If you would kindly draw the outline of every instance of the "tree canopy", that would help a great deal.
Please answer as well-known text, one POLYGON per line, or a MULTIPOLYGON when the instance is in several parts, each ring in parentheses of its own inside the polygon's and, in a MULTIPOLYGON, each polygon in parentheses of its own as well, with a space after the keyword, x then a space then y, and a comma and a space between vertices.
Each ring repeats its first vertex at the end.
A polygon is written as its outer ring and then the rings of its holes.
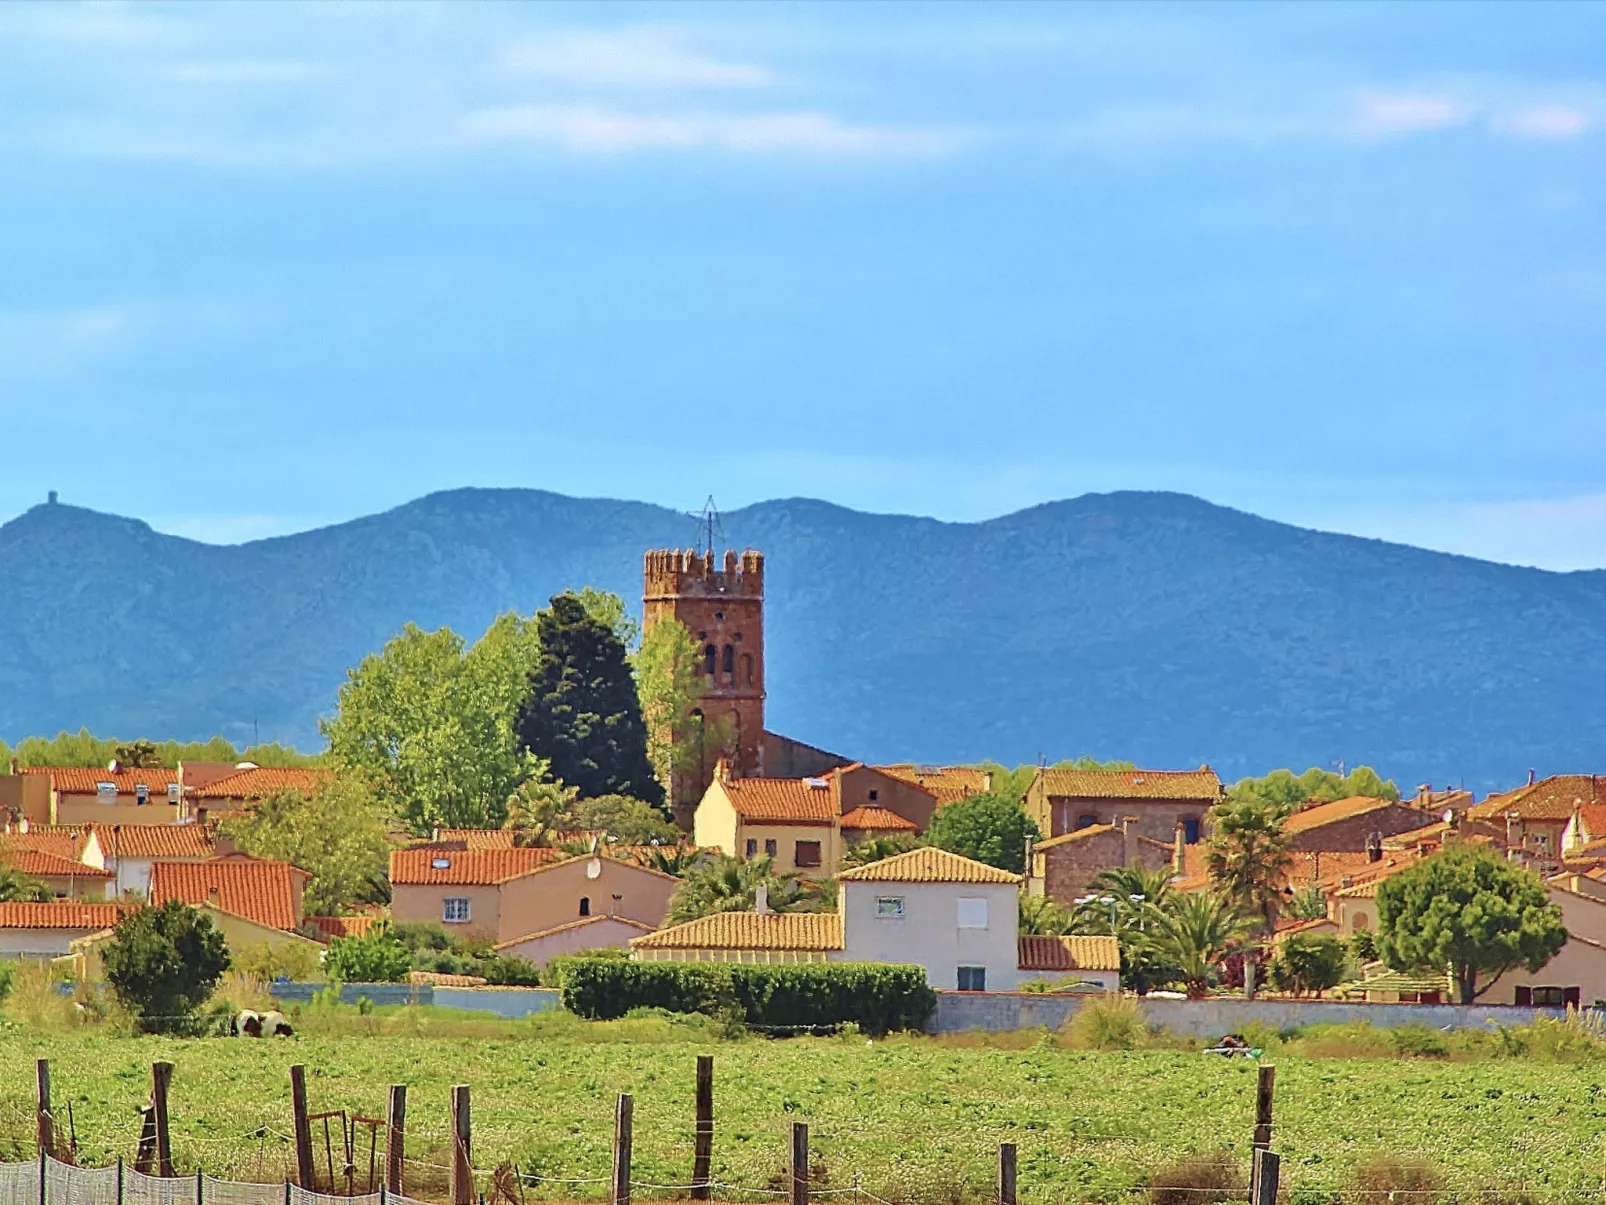
POLYGON ((664 794, 648 760, 645 725, 625 644, 608 622, 595 617, 576 593, 554 595, 550 606, 537 614, 538 650, 529 678, 528 695, 517 721, 518 738, 529 752, 548 761, 554 777, 577 789, 581 797, 622 794, 660 804, 664 794))
POLYGON ((676 775, 697 771, 703 745, 692 734, 693 712, 706 687, 698 672, 698 648, 688 629, 678 620, 671 617, 659 620, 644 636, 634 658, 638 695, 647 737, 647 758, 658 781, 668 791, 676 775))
POLYGON ((926 835, 929 844, 1018 874, 1024 871, 1025 846, 1028 839, 1038 839, 1041 835, 1036 825, 1027 815, 1020 800, 985 792, 947 804, 935 813, 926 835))
POLYGON ((1189 892, 1175 894, 1154 915, 1148 938, 1158 959, 1175 970, 1176 977, 1183 981, 1189 998, 1202 998, 1218 976, 1221 963, 1247 935, 1249 924, 1240 914, 1233 903, 1215 892, 1189 892))
POLYGON ((1544 882, 1532 872, 1515 866, 1483 847, 1467 846, 1445 850, 1383 880, 1377 888, 1378 927, 1377 950, 1387 965, 1401 971, 1434 972, 1448 970, 1454 981, 1460 1003, 1469 1004, 1485 993, 1505 972, 1521 967, 1536 973, 1562 948, 1568 938, 1558 907, 1550 903, 1544 882))
POLYGON ((411 624, 348 673, 347 682, 341 687, 336 715, 322 724, 331 763, 366 782, 383 810, 404 820, 415 833, 426 834, 434 827, 497 827, 505 817, 507 798, 532 769, 516 735, 516 720, 538 652, 537 630, 531 621, 511 612, 498 617, 471 649, 449 627, 427 632, 411 624))
POLYGON ((196 1010, 206 1001, 230 962, 224 937, 203 912, 179 901, 171 900, 161 905, 140 908, 123 917, 103 951, 104 977, 122 1002, 137 1016, 144 1032, 186 1032, 196 1010))
POLYGON ((1241 801, 1228 798, 1211 809, 1212 830, 1205 857, 1207 870, 1218 892, 1244 916, 1255 918, 1267 933, 1273 928, 1281 901, 1281 892, 1293 861, 1292 840, 1282 826, 1287 814, 1280 805, 1252 799, 1241 801))
POLYGON ((1342 982, 1348 956, 1344 943, 1336 937, 1328 935, 1295 934, 1284 941, 1270 965, 1268 975, 1270 985, 1277 990, 1300 995, 1311 993, 1318 995, 1342 982))
POLYGON ((386 900, 386 873, 389 847, 384 817, 368 786, 357 778, 338 774, 308 794, 289 789, 272 793, 244 812, 225 818, 218 828, 244 852, 260 857, 288 862, 314 874, 305 889, 305 910, 312 915, 338 915, 353 905, 386 900))
POLYGON ((1285 815, 1309 801, 1327 802, 1357 796, 1398 800, 1401 794, 1393 780, 1383 780, 1371 767, 1361 766, 1344 776, 1314 767, 1297 776, 1287 769, 1279 769, 1259 778, 1243 778, 1228 790, 1228 798, 1241 802, 1256 802, 1282 807, 1285 815))
POLYGON ((9 774, 11 757, 15 757, 20 767, 58 766, 63 767, 103 767, 114 759, 131 768, 175 767, 181 762, 250 762, 263 766, 309 766, 318 764, 319 756, 304 754, 275 742, 250 746, 242 750, 218 735, 205 742, 183 742, 170 740, 99 738, 83 727, 76 733, 62 732, 52 738, 33 736, 23 739, 13 750, 0 741, 0 774, 9 774))
POLYGON ((719 854, 703 858, 700 863, 687 871, 671 899, 667 923, 678 923, 721 912, 748 912, 755 908, 757 888, 761 885, 767 888, 768 907, 772 912, 817 911, 821 903, 820 895, 804 886, 794 872, 778 873, 771 858, 763 857, 747 860, 719 854))

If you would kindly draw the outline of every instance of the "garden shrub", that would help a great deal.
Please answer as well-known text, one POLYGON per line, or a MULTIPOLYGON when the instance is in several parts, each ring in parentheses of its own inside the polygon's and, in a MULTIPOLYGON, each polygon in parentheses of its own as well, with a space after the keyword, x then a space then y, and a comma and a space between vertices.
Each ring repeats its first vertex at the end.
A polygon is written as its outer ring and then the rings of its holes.
POLYGON ((1389 1155, 1378 1155, 1357 1166, 1352 1173, 1351 1194, 1357 1205, 1374 1205, 1397 1194, 1405 1205, 1434 1205, 1441 1189, 1441 1180, 1436 1168, 1425 1160, 1389 1155))
POLYGON ((589 1019, 615 1019, 637 1008, 658 1008, 677 1013, 698 1012, 760 1028, 790 1029, 835 1026, 851 1021, 871 1035, 923 1027, 935 1006, 935 994, 926 983, 922 967, 864 963, 772 965, 632 961, 608 958, 566 959, 556 971, 566 1009, 589 1019))
POLYGON ((411 965, 407 948, 383 925, 377 925, 361 936, 338 937, 331 941, 324 962, 325 972, 331 981, 378 983, 404 981, 411 965))
POLYGON ((182 902, 170 900, 160 906, 145 906, 123 917, 102 953, 105 979, 127 1009, 137 1017, 143 1032, 187 1033, 199 1007, 207 1001, 230 962, 225 940, 206 914, 182 902))
POLYGON ((1230 1151, 1221 1150, 1213 1153, 1190 1156, 1173 1164, 1160 1168, 1151 1175, 1147 1188, 1150 1205, 1211 1205, 1243 1197, 1248 1185, 1239 1164, 1230 1151))
POLYGON ((1447 1057, 1450 1053, 1450 1046, 1444 1035, 1438 1031, 1422 1025, 1403 1025, 1387 1031, 1389 1040, 1395 1051, 1403 1055, 1418 1057, 1447 1057))
POLYGON ((1077 1049, 1105 1051, 1138 1049, 1147 1044, 1150 1037, 1150 1026, 1141 1005, 1135 1000, 1112 994, 1104 998, 1089 999, 1082 1004, 1066 1024, 1065 1031, 1071 1045, 1077 1049))

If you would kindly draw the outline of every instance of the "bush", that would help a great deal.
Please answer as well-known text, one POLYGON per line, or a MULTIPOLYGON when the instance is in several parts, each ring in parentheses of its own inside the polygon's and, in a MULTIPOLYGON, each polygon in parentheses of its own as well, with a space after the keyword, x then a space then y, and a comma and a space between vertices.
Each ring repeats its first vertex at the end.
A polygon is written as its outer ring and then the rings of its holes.
POLYGON ((139 1019, 140 1028, 147 1032, 188 1032, 197 1009, 207 1000, 230 962, 225 940, 205 913, 173 899, 158 907, 145 906, 127 915, 118 924, 103 954, 105 978, 122 1003, 139 1019))
POLYGON ((637 1008, 657 1008, 676 1013, 699 1013, 720 1017, 739 1016, 745 1025, 777 1029, 827 1027, 853 1022, 869 1035, 923 1027, 937 1001, 920 967, 865 963, 824 963, 769 966, 719 963, 639 962, 610 958, 577 958, 564 961, 558 971, 565 1008, 588 1019, 615 1019, 637 1008))
POLYGON ((481 972, 490 984, 502 986, 539 986, 541 982, 541 968, 531 960, 517 956, 494 956, 481 962, 481 972))
POLYGON ((325 958, 325 971, 330 979, 348 982, 398 982, 405 979, 411 963, 407 949, 384 925, 376 925, 363 935, 336 938, 332 940, 325 958))
POLYGON ((1399 1193, 1406 1205, 1433 1205, 1440 1191, 1440 1178, 1434 1166, 1424 1160, 1383 1155, 1371 1159, 1355 1168, 1351 1181, 1351 1195, 1358 1205, 1374 1205, 1386 1196, 1399 1193))
POLYGON ((1150 1037, 1150 1027, 1141 1006, 1133 999, 1112 995, 1101 999, 1091 999, 1083 1003, 1066 1024, 1066 1033, 1071 1045, 1078 1049, 1105 1051, 1138 1049, 1147 1044, 1150 1037))
POLYGON ((1276 990, 1300 994, 1325 992, 1342 981, 1348 954, 1343 942, 1332 936, 1315 937, 1305 934, 1297 934, 1283 943, 1269 970, 1270 985, 1276 990))
POLYGON ((302 942, 284 942, 277 944, 262 942, 242 946, 231 952, 231 969, 266 983, 273 983, 281 978, 298 982, 314 981, 322 976, 322 947, 302 942))
POLYGON ((1150 1205, 1212 1205, 1242 1197, 1247 1186, 1240 1167, 1230 1151, 1222 1150, 1212 1154, 1192 1156, 1156 1171, 1149 1180, 1148 1195, 1150 1205))

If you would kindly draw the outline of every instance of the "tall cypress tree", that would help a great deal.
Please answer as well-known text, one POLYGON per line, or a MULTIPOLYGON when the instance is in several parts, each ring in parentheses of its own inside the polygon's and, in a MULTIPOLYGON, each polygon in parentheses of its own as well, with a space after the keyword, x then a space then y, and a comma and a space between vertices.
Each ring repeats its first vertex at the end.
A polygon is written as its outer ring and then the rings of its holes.
POLYGON ((568 592, 552 597, 550 607, 536 614, 540 653, 530 678, 530 693, 517 721, 520 740, 529 750, 549 761, 553 776, 578 789, 582 798, 619 794, 661 805, 664 792, 653 774, 647 754, 646 729, 625 645, 607 624, 589 615, 579 597, 568 592))

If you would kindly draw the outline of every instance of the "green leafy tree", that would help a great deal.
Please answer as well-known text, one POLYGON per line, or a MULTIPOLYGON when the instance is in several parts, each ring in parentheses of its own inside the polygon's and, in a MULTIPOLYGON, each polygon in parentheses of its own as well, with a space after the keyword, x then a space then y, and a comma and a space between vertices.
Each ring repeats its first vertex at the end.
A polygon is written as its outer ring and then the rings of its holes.
POLYGON ((1350 937, 1349 948, 1352 955, 1357 962, 1364 963, 1372 962, 1378 960, 1378 952, 1375 934, 1368 930, 1358 930, 1350 937))
POLYGON ((530 693, 518 720, 518 736, 531 753, 549 761, 554 776, 579 791, 581 798, 623 793, 658 805, 664 796, 647 757, 646 730, 625 645, 608 625, 591 615, 579 597, 568 593, 553 596, 550 607, 536 615, 540 649, 530 679, 530 693))
POLYGON ((54 894, 38 880, 27 875, 15 867, 0 861, 0 902, 49 902, 54 899, 54 894))
POLYGON ((871 837, 849 844, 843 852, 840 863, 842 869, 848 869, 873 863, 918 847, 922 842, 912 834, 901 833, 871 837))
POLYGON ((1319 995, 1342 982, 1348 956, 1345 945, 1339 938, 1329 935, 1294 934, 1282 943, 1270 965, 1268 975, 1270 984, 1274 989, 1299 995, 1312 994, 1319 995))
POLYGON ((293 789, 269 794, 250 809, 222 821, 219 832, 235 841, 240 850, 256 856, 290 863, 314 875, 304 891, 305 910, 311 915, 337 915, 353 906, 387 899, 386 877, 389 846, 383 813, 366 783, 349 775, 336 775, 308 794, 293 789))
POLYGON ((349 672, 340 692, 337 715, 323 723, 331 764, 367 782, 384 811, 403 820, 416 834, 427 835, 433 827, 496 827, 505 819, 507 798, 533 769, 518 740, 514 724, 538 650, 534 624, 510 612, 499 617, 470 650, 449 628, 426 632, 412 624, 349 672))
POLYGON ((1287 769, 1276 770, 1263 777, 1242 779, 1229 789, 1228 798, 1242 802, 1256 802, 1278 806, 1290 812, 1310 801, 1325 802, 1357 796, 1398 800, 1401 794, 1393 780, 1384 780, 1370 767, 1362 766, 1344 776, 1314 767, 1297 776, 1287 769))
POLYGON ((698 648, 688 629, 678 620, 671 617, 659 620, 645 634, 633 659, 639 702, 647 735, 647 756, 656 778, 667 793, 677 777, 697 773, 709 734, 699 731, 693 715, 706 687, 698 671, 698 648))
POLYGON ((777 912, 814 910, 818 898, 807 891, 795 873, 778 873, 769 857, 744 860, 721 854, 711 856, 687 873, 671 898, 667 921, 678 923, 721 912, 741 912, 755 910, 757 888, 761 885, 767 888, 769 910, 777 912))
POLYGON ((140 739, 130 743, 121 743, 115 746, 112 758, 124 767, 132 769, 143 769, 160 765, 157 759, 157 746, 149 739, 140 739))
POLYGON ((1537 973, 1568 940, 1559 907, 1549 902, 1547 887, 1539 877, 1496 856, 1483 846, 1451 847, 1383 880, 1377 887, 1378 928, 1377 950, 1391 969, 1431 973, 1448 970, 1455 983, 1460 1004, 1472 1004, 1506 972, 1520 967, 1537 973))
POLYGON ((1218 981, 1222 961, 1238 947, 1249 931, 1249 923, 1239 913, 1234 903, 1214 892, 1173 893, 1155 913, 1148 938, 1160 960, 1176 969, 1176 977, 1184 982, 1189 999, 1203 998, 1212 984, 1218 981))
POLYGON ((587 586, 573 593, 589 616, 610 629, 629 653, 636 650, 641 638, 641 627, 630 613, 623 598, 617 594, 587 586))
POLYGON ((515 832, 514 843, 520 846, 548 846, 558 839, 558 834, 576 828, 575 809, 579 791, 551 778, 549 764, 545 759, 530 757, 532 772, 510 795, 505 806, 506 819, 503 826, 515 832))
POLYGON ((1327 916, 1328 907, 1327 896, 1316 883, 1311 883, 1287 896, 1287 902, 1282 911, 1289 917, 1302 920, 1320 919, 1327 916))
POLYGON ((1022 935, 1042 935, 1055 936, 1067 934, 1075 931, 1071 917, 1063 907, 1047 896, 1038 896, 1022 893, 1019 899, 1018 916, 1018 932, 1022 935))
POLYGON ((1042 836, 1020 801, 992 792, 969 797, 944 806, 935 813, 926 835, 929 844, 1016 873, 1023 873, 1026 841, 1042 836))
POLYGON ((185 1032, 191 1027, 196 1010, 208 999, 230 962, 225 939, 203 912, 176 900, 135 910, 121 920, 103 951, 104 975, 121 1002, 137 1017, 143 1032, 185 1032))
POLYGON ((409 949, 387 926, 381 924, 360 935, 334 938, 330 943, 324 961, 325 972, 330 978, 349 983, 384 983, 404 981, 412 963, 409 949))
POLYGON ((1269 934, 1273 927, 1282 901, 1281 893, 1293 862, 1292 839, 1282 826, 1287 813, 1281 806, 1256 800, 1241 801, 1228 798, 1211 809, 1212 833, 1206 849, 1206 869, 1217 891, 1245 916, 1257 918, 1260 928, 1269 934))
POLYGON ((583 831, 601 834, 606 840, 629 845, 673 845, 684 841, 685 835, 677 826, 665 819, 662 810, 644 801, 623 795, 611 794, 578 801, 574 807, 575 827, 583 831))
POLYGON ((1133 865, 1100 872, 1089 883, 1089 893, 1076 902, 1067 932, 1115 935, 1120 949, 1122 986, 1143 995, 1177 978, 1176 968, 1168 962, 1151 938, 1156 915, 1172 897, 1170 869, 1147 870, 1133 865))

